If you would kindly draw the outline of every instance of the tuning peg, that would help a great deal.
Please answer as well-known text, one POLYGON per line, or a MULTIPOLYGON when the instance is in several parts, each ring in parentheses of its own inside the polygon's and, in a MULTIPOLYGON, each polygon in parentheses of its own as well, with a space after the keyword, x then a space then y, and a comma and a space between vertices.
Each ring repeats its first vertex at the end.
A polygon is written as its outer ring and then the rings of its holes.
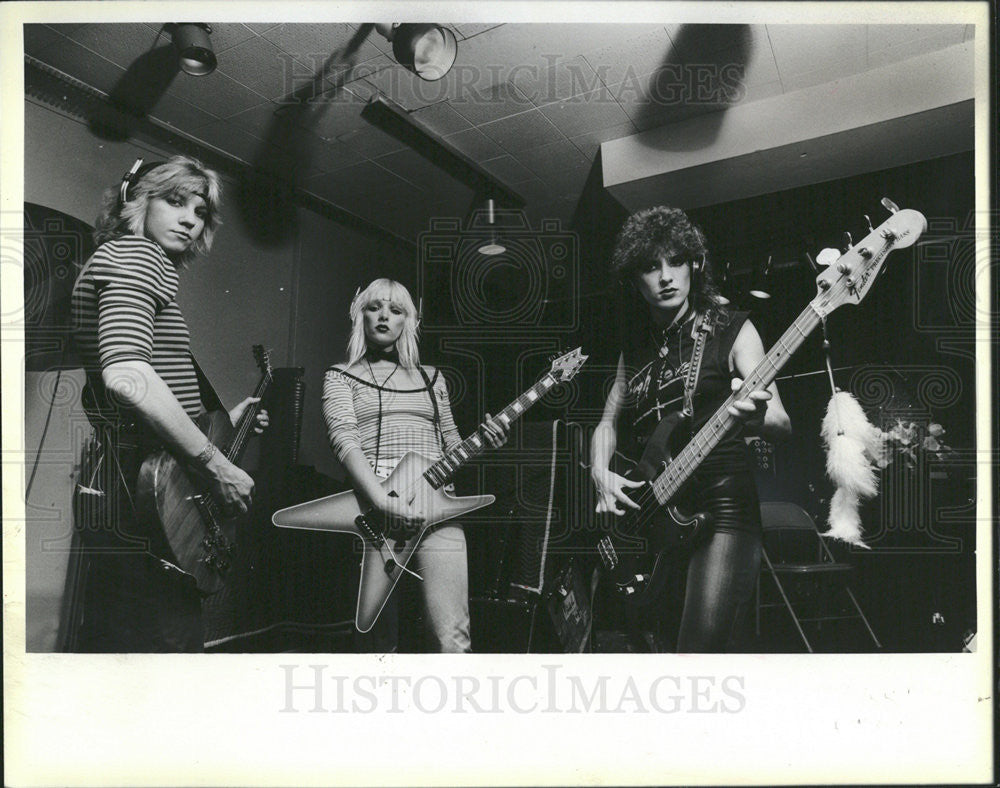
POLYGON ((826 267, 836 262, 841 255, 839 251, 835 249, 827 247, 819 252, 816 258, 816 262, 822 267, 826 267))
POLYGON ((899 211, 899 207, 891 200, 888 198, 882 198, 881 203, 886 209, 892 213, 896 213, 899 211))
POLYGON ((853 240, 850 232, 844 232, 842 238, 842 250, 845 254, 853 245, 853 240))
POLYGON ((874 229, 871 222, 869 215, 865 214, 864 217, 865 218, 869 233, 874 232, 874 229))

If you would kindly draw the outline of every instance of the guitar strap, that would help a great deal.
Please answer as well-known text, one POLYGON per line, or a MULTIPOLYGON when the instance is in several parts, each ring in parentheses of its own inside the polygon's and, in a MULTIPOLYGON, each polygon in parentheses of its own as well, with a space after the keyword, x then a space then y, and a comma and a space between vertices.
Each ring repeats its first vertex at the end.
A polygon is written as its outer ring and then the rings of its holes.
POLYGON ((695 342, 684 387, 684 393, 682 414, 689 420, 693 415, 693 398, 699 377, 704 355, 704 350, 708 336, 712 332, 714 320, 704 313, 699 318, 695 328, 696 336, 695 342))
MULTIPOLYGON (((432 404, 434 415, 434 422, 439 438, 442 450, 446 450, 440 420, 439 408, 431 380, 422 365, 418 367, 427 389, 432 404)), ((435 380, 440 372, 436 369, 435 374, 435 380)))
POLYGON ((206 411, 226 410, 221 401, 217 393, 198 363, 194 356, 189 352, 189 356, 196 374, 199 391, 199 396, 206 411))

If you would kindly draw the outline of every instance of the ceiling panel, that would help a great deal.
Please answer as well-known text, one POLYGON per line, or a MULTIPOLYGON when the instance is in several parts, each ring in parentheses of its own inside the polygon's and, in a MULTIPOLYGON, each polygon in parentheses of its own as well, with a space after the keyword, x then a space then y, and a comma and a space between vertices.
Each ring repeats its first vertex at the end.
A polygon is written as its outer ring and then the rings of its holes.
POLYGON ((63 36, 51 27, 43 24, 25 24, 23 28, 23 40, 25 53, 37 58, 47 47, 61 40, 63 36))
POLYGON ((428 125, 436 134, 443 136, 471 128, 472 124, 454 109, 449 102, 442 101, 425 107, 414 112, 413 117, 428 125))
POLYGON ((559 132, 538 108, 480 126, 480 130, 495 142, 509 152, 515 152, 539 146, 563 138, 559 132))
POLYGON ((45 49, 37 56, 39 60, 82 81, 106 94, 110 94, 125 73, 125 70, 70 39, 62 38, 45 49))
POLYGON ((576 96, 569 99, 541 107, 539 111, 566 137, 582 134, 591 129, 600 129, 629 123, 629 117, 615 99, 609 89, 603 87, 589 93, 576 96))
POLYGON ((789 77, 825 69, 831 69, 839 73, 849 73, 851 67, 856 73, 865 70, 867 60, 867 33, 865 25, 768 25, 768 33, 776 64, 783 82, 789 77))
POLYGON ((591 92, 603 85, 598 75, 583 56, 572 58, 545 58, 544 68, 528 68, 515 71, 514 82, 522 93, 536 106, 540 106, 565 99, 580 94, 591 92))
POLYGON ((327 61, 345 63, 362 63, 384 54, 366 38, 362 38, 349 52, 347 48, 356 32, 355 26, 343 23, 335 24, 287 23, 272 28, 261 34, 263 37, 294 57, 298 61, 310 67, 313 73, 319 72, 327 61))
POLYGON ((505 150, 475 127, 448 135, 445 138, 462 152, 474 160, 480 162, 503 154, 505 150))
POLYGON ((150 116, 162 122, 189 133, 204 125, 215 122, 217 118, 184 100, 168 94, 161 97, 154 107, 150 110, 150 116))
POLYGON ((598 129, 570 137, 571 141, 589 161, 593 160, 597 153, 601 143, 611 140, 635 134, 637 130, 630 120, 624 123, 604 129, 598 129))
POLYGON ((158 29, 139 23, 132 24, 122 23, 118 24, 101 24, 85 25, 73 30, 68 37, 124 69, 128 68, 136 60, 137 56, 154 48, 173 45, 170 35, 160 33, 158 29))
POLYGON ((509 154, 505 154, 482 162, 482 167, 499 179, 504 185, 514 185, 534 177, 533 173, 518 160, 509 154))
POLYGON ((261 37, 253 37, 227 51, 218 66, 218 72, 228 75, 234 80, 270 100, 293 94, 296 90, 309 82, 315 74, 308 67, 298 62, 288 53, 261 37))
POLYGON ((473 125, 481 125, 532 109, 535 105, 511 82, 503 82, 481 90, 471 90, 449 102, 458 113, 473 125))
POLYGON ((265 100, 264 96, 235 81, 217 69, 210 75, 195 77, 181 73, 171 82, 170 93, 184 99, 206 111, 223 118, 237 114, 260 104, 265 100))

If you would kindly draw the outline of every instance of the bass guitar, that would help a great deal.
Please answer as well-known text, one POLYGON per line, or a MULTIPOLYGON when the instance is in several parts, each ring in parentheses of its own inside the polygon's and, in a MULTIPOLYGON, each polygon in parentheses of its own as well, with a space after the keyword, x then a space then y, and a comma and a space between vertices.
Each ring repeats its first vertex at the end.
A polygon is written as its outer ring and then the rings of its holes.
MULTIPOLYGON (((411 573, 407 565, 427 529, 434 525, 490 505, 496 500, 493 495, 454 497, 443 489, 458 469, 487 446, 482 435, 476 432, 445 453, 441 459, 434 461, 416 452, 407 452, 382 484, 388 495, 398 497, 425 519, 414 534, 406 534, 371 506, 362 505, 354 491, 347 491, 276 511, 271 520, 278 527, 354 534, 362 540, 363 552, 355 624, 360 633, 370 631, 403 573, 411 573)), ((587 358, 578 348, 553 361, 550 370, 536 383, 493 417, 508 426, 557 384, 571 380, 587 358)))
MULTIPOLYGON (((140 511, 160 525, 157 541, 165 558, 193 577, 201 594, 212 594, 222 589, 232 562, 237 528, 242 517, 226 517, 204 482, 167 451, 163 450, 152 454, 143 461, 137 480, 137 505, 140 511)), ((238 465, 253 430, 262 404, 258 401, 248 405, 235 427, 231 422, 227 413, 220 410, 203 413, 194 421, 230 462, 238 465)), ((254 397, 262 398, 272 380, 272 372, 268 352, 260 345, 253 345, 253 355, 263 375, 252 393, 254 397)))
POLYGON ((651 436, 638 463, 626 475, 631 479, 649 482, 634 499, 642 508, 616 520, 612 532, 601 537, 596 548, 603 566, 621 596, 630 603, 641 607, 652 603, 663 590, 671 557, 689 545, 711 518, 706 513, 684 514, 673 501, 703 460, 739 422, 727 410, 734 401, 771 384, 792 354, 830 313, 843 304, 858 304, 867 295, 891 250, 912 246, 926 229, 926 218, 916 210, 899 210, 890 200, 881 201, 893 215, 821 272, 817 278, 818 294, 735 391, 691 439, 688 420, 676 413, 662 420, 651 436))

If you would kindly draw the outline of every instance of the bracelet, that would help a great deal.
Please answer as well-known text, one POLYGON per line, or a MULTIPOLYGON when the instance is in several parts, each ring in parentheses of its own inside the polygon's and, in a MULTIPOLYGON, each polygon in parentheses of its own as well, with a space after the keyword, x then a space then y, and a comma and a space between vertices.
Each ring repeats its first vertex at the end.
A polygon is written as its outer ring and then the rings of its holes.
POLYGON ((217 452, 217 448, 210 440, 203 449, 198 453, 194 459, 194 461, 204 466, 208 464, 208 463, 217 452))

